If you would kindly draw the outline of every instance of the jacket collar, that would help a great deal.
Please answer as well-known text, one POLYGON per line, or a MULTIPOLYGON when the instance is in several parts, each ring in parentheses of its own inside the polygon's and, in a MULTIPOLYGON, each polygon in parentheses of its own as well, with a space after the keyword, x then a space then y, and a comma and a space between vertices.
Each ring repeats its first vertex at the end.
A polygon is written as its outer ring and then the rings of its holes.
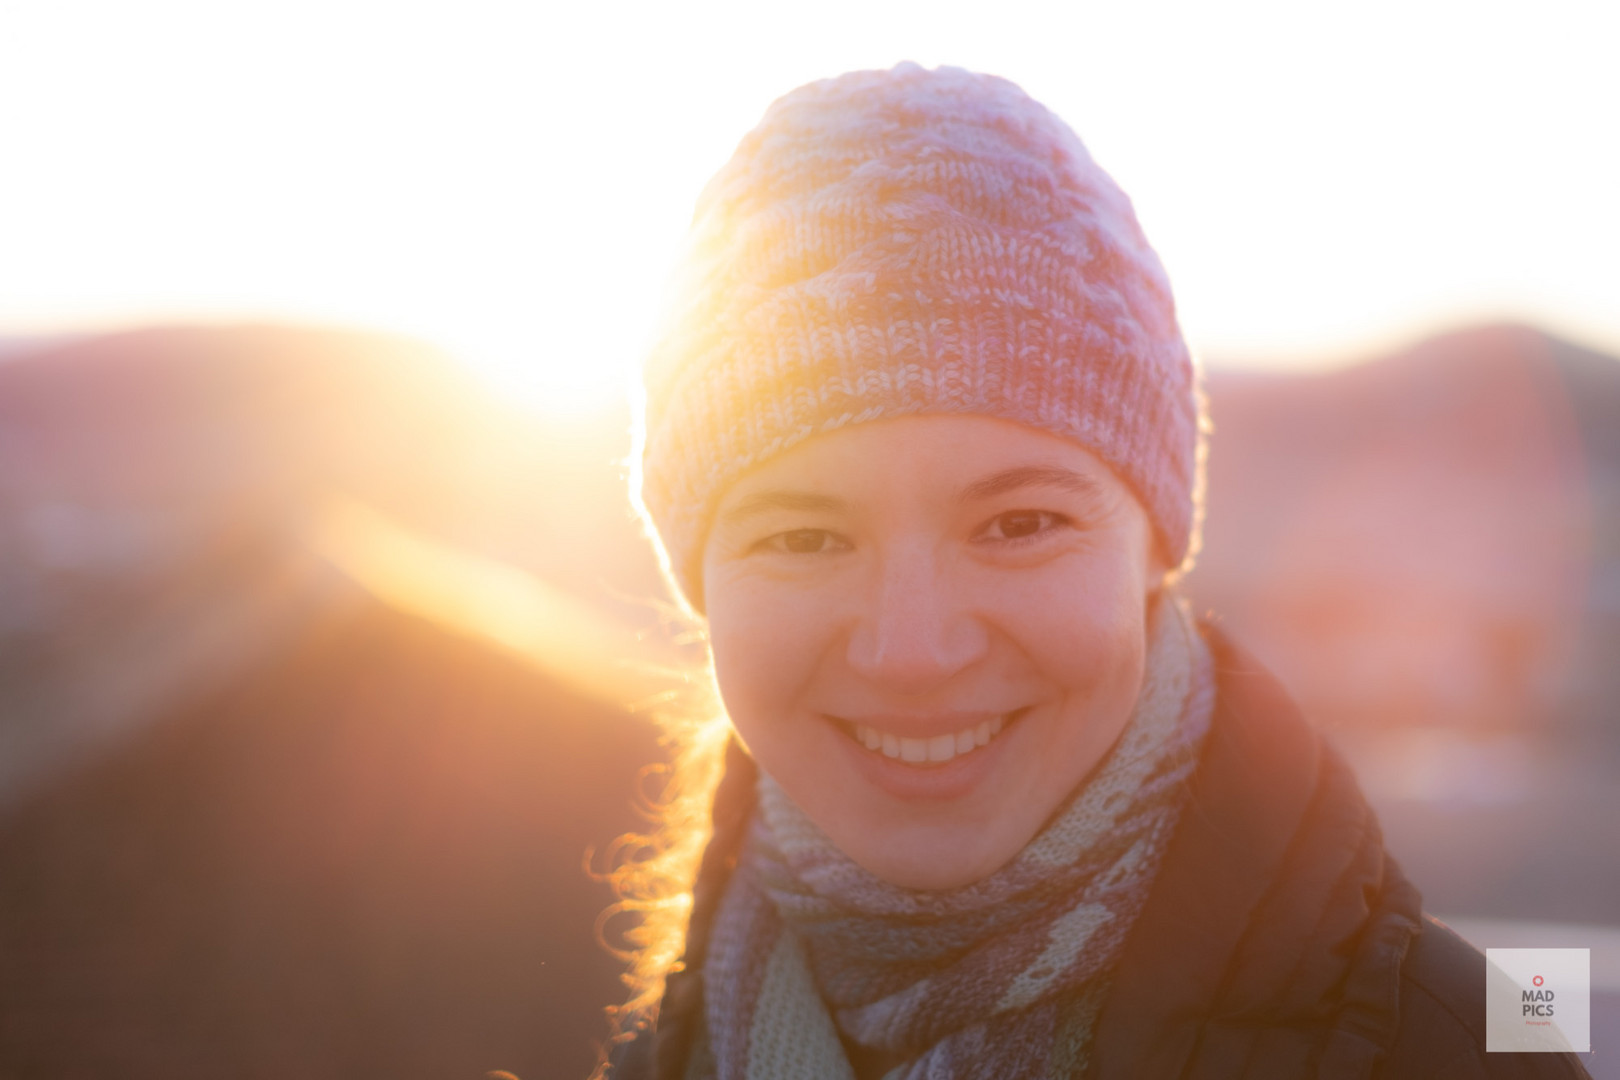
POLYGON ((1188 1074, 1229 1074, 1366 1076, 1393 1041, 1397 1026, 1399 964, 1420 923, 1421 899, 1383 851, 1381 832, 1347 765, 1302 716, 1275 679, 1217 630, 1207 627, 1219 688, 1215 714, 1187 804, 1144 907, 1128 936, 1109 999, 1098 1019, 1089 1077, 1144 1080, 1188 1074))

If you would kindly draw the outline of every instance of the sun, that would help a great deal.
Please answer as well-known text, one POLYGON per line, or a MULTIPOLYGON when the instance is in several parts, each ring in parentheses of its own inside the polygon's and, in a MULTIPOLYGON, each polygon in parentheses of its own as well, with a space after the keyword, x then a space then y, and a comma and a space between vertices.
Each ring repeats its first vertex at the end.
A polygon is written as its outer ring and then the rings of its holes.
POLYGON ((614 357, 591 356, 556 341, 518 335, 499 337, 478 330, 468 333, 435 335, 438 344, 497 396, 510 403, 548 419, 565 420, 586 419, 614 411, 626 404, 631 375, 628 365, 614 357))

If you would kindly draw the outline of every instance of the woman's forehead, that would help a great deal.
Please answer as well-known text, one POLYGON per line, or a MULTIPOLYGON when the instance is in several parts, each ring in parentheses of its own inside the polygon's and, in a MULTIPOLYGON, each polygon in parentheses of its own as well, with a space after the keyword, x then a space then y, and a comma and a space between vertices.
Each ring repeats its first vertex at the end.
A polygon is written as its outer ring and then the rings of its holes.
POLYGON ((970 499, 993 496, 1002 487, 1042 483, 1103 496, 1122 486, 1103 462, 1081 444, 1038 428, 1005 419, 973 415, 932 414, 888 418, 822 432, 755 465, 728 488, 720 502, 721 512, 763 492, 785 487, 837 491, 936 488, 970 499))

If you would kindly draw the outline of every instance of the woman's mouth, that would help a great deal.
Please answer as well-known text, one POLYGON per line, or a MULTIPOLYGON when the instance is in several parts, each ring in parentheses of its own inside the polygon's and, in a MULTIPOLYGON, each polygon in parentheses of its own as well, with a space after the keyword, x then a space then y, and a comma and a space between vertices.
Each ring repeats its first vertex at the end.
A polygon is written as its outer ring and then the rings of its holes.
POLYGON ((987 745, 1027 712, 1027 707, 992 716, 964 726, 959 730, 923 737, 904 735, 886 729, 880 724, 871 724, 838 719, 837 724, 843 732, 870 752, 910 765, 927 766, 947 763, 987 745))

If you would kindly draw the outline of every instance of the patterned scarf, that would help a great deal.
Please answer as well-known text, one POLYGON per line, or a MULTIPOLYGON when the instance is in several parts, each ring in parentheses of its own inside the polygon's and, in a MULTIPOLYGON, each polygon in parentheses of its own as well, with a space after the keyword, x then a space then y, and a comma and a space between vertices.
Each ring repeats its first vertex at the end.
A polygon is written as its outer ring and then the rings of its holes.
POLYGON ((1128 929, 1142 905, 1173 827, 1213 709, 1214 685, 1210 656, 1182 603, 1164 594, 1152 615, 1144 687, 1118 742, 1051 821, 1014 860, 979 883, 933 893, 890 885, 855 865, 761 772, 759 809, 718 909, 706 967, 706 1032, 696 1040, 687 1080, 854 1080, 842 1040, 906 1059, 885 1080, 943 1080, 966 1077, 1042 1078, 1075 1076, 1084 1067, 1094 1021, 1128 929))

